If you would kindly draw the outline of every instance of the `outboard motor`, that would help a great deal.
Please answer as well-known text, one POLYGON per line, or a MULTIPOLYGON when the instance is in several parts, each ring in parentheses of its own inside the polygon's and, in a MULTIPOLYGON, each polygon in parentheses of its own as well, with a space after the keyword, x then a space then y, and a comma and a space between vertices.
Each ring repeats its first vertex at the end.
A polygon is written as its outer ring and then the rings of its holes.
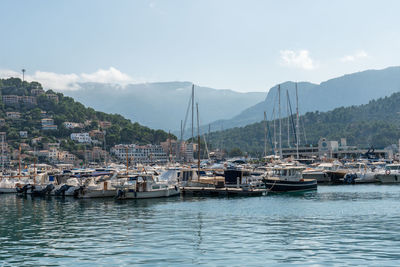
POLYGON ((46 187, 41 190, 33 191, 34 187, 32 190, 32 194, 35 196, 44 196, 50 194, 53 189, 54 189, 54 185, 52 184, 48 184, 46 187))
POLYGON ((72 186, 65 184, 63 185, 58 189, 55 191, 55 195, 58 196, 65 196, 65 192, 72 186))
POLYGON ((28 184, 27 184, 22 187, 22 188, 17 186, 16 189, 17 193, 22 194, 27 194, 27 191, 33 187, 32 185, 28 184))
POLYGON ((355 184, 355 180, 357 177, 357 175, 356 174, 352 174, 348 173, 350 174, 346 174, 343 181, 344 184, 355 184))
POLYGON ((117 193, 116 199, 120 199, 125 195, 125 191, 120 189, 119 189, 117 193))
POLYGON ((73 196, 76 198, 77 198, 81 195, 83 195, 84 190, 84 186, 80 186, 80 187, 74 190, 74 192, 73 196))

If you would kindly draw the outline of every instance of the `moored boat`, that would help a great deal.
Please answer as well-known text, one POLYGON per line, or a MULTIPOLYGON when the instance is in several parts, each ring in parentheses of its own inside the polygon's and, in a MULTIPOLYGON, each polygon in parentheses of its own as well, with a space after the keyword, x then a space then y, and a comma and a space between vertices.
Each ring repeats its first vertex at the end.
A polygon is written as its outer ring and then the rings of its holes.
POLYGON ((169 197, 179 195, 180 193, 178 186, 174 185, 170 185, 166 183, 162 182, 156 182, 152 174, 139 174, 123 178, 120 178, 118 184, 114 185, 115 190, 116 188, 116 193, 114 196, 118 199, 139 199, 152 198, 169 197))
POLYGON ((267 189, 271 192, 296 192, 312 190, 317 190, 317 179, 303 178, 302 176, 302 172, 305 168, 301 166, 280 166, 274 168, 272 174, 264 177, 263 181, 267 189))

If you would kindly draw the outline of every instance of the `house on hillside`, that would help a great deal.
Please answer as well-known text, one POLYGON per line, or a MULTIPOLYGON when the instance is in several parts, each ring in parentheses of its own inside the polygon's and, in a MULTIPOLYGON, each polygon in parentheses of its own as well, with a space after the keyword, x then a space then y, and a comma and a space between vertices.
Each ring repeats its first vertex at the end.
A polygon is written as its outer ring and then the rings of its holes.
POLYGON ((18 104, 19 100, 19 96, 15 95, 3 95, 2 98, 4 104, 7 105, 14 105, 18 104))
POLYGON ((46 97, 51 100, 55 101, 55 103, 58 103, 59 99, 57 95, 55 94, 50 93, 46 94, 46 97))
POLYGON ((102 129, 106 129, 112 126, 112 123, 108 121, 99 121, 99 125, 102 129))
POLYGON ((85 127, 84 126, 82 123, 68 122, 63 122, 64 127, 68 129, 81 128, 85 127))
POLYGON ((41 121, 42 126, 42 130, 57 130, 57 125, 54 125, 54 120, 51 118, 43 118, 41 121))
POLYGON ((6 114, 7 118, 12 119, 19 119, 21 117, 21 113, 19 112, 6 112, 6 114))
POLYGON ((28 132, 26 131, 19 131, 19 134, 21 138, 28 138, 28 132))
POLYGON ((38 96, 45 93, 45 91, 43 89, 39 88, 35 89, 32 89, 31 91, 31 95, 36 96, 38 96))
POLYGON ((72 133, 70 136, 71 140, 81 143, 91 143, 92 141, 91 137, 90 137, 89 133, 72 133))

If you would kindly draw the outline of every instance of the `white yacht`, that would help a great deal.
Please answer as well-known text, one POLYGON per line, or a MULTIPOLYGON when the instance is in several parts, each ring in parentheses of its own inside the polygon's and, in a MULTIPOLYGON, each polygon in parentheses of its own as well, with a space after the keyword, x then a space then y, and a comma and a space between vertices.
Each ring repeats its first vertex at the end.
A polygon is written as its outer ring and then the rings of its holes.
POLYGON ((376 174, 376 178, 377 182, 384 184, 391 183, 400 183, 400 164, 388 164, 387 166, 386 164, 385 170, 381 171, 376 174))

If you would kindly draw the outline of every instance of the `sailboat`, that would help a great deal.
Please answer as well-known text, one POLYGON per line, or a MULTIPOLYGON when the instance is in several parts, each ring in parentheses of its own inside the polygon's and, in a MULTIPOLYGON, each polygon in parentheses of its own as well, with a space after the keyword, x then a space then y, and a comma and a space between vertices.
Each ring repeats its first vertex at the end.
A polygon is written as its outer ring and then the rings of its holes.
MULTIPOLYGON (((305 167, 288 164, 283 164, 273 168, 273 174, 267 173, 263 179, 264 184, 266 188, 271 192, 295 192, 309 190, 317 190, 317 179, 303 179, 302 173, 305 167)), ((281 89, 279 84, 278 87, 279 111, 279 154, 282 159, 282 129, 280 103, 280 97, 281 89)), ((296 99, 297 97, 297 83, 296 85, 296 99)), ((298 137, 296 141, 298 145, 298 137)))

